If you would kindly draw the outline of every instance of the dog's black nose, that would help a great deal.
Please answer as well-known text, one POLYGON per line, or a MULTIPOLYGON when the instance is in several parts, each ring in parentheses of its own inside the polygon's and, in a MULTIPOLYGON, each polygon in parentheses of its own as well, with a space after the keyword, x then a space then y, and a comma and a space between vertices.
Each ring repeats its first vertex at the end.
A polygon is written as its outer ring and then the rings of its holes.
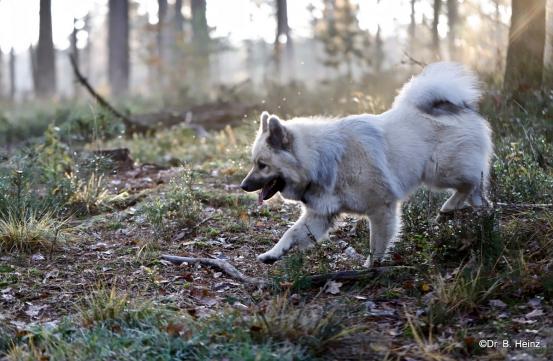
POLYGON ((253 191, 251 184, 247 183, 249 182, 243 181, 242 182, 240 185, 240 186, 244 191, 248 192, 253 191))

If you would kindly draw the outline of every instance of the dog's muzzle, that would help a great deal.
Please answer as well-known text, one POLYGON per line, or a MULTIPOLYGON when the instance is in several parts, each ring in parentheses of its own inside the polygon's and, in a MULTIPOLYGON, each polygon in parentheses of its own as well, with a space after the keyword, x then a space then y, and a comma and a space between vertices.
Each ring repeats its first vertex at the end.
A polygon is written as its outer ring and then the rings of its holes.
POLYGON ((252 192, 261 189, 263 185, 262 183, 254 182, 252 182, 246 178, 241 182, 240 186, 243 190, 247 192, 252 192))
POLYGON ((261 190, 260 195, 260 200, 268 200, 278 192, 285 188, 285 182, 283 178, 279 176, 268 179, 255 179, 251 177, 247 176, 242 182, 240 186, 244 191, 251 192, 261 190))

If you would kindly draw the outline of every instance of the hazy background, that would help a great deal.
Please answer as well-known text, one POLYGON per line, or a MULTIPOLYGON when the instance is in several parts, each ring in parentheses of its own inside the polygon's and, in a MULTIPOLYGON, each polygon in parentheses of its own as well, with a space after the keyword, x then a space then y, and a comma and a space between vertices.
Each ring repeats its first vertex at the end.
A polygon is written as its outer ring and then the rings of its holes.
MULTIPOLYGON (((68 58, 69 53, 75 53, 83 73, 100 93, 118 97, 125 95, 179 99, 217 96, 218 84, 231 85, 246 82, 252 89, 262 89, 268 82, 286 84, 295 81, 312 88, 328 79, 363 80, 373 83, 366 91, 387 93, 411 73, 418 70, 417 62, 428 63, 439 59, 460 61, 487 75, 492 84, 500 85, 503 81, 511 26, 512 5, 510 0, 297 0, 129 0, 0 0, 0 96, 6 101, 20 102, 33 99, 37 96, 58 99, 82 96, 74 79, 68 58), (114 50, 110 65, 110 43, 114 50), (110 15, 114 21, 110 29, 110 15)), ((543 30, 545 35, 545 1, 521 1, 522 29, 543 20, 543 30)), ((544 39, 542 59, 547 63, 549 39, 544 39)))

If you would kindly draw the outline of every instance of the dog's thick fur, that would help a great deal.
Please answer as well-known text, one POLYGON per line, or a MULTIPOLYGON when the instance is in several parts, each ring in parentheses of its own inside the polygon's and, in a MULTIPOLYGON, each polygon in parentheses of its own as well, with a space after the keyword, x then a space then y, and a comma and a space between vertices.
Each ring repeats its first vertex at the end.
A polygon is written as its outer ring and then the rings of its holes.
POLYGON ((261 116, 261 124, 252 149, 253 167, 240 186, 247 191, 261 190, 259 200, 271 198, 278 190, 284 198, 301 202, 303 206, 302 215, 271 250, 258 256, 259 261, 271 263, 279 259, 295 245, 303 249, 313 246, 313 239, 319 240, 325 237, 335 218, 342 213, 354 213, 368 216, 370 223, 370 253, 365 266, 382 257, 398 232, 401 202, 421 183, 433 188, 453 190, 453 195, 441 206, 441 212, 447 213, 466 206, 466 202, 473 206, 483 206, 486 202, 484 191, 488 175, 490 157, 492 153, 491 132, 487 122, 476 110, 480 92, 476 77, 459 64, 449 63, 435 63, 426 67, 422 73, 407 83, 396 98, 391 109, 379 115, 355 115, 340 119, 300 118, 284 121, 265 112, 261 116))

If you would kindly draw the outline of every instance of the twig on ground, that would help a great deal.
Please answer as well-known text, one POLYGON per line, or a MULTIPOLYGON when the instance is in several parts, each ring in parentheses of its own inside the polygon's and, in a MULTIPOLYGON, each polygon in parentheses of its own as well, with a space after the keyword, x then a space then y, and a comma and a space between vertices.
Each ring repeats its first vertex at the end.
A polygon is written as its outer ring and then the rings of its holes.
POLYGON ((215 217, 216 216, 212 214, 206 218, 200 221, 190 228, 185 234, 186 235, 188 235, 195 231, 196 229, 207 222, 215 217))
POLYGON ((494 207, 512 209, 535 209, 552 208, 553 204, 551 203, 535 203, 537 204, 529 203, 508 203, 496 202, 495 204, 494 202, 494 207))
POLYGON ((320 287, 325 285, 329 281, 351 282, 355 282, 370 279, 383 274, 399 270, 412 270, 417 268, 409 266, 387 266, 385 267, 378 267, 362 270, 355 270, 341 271, 322 274, 309 275, 304 277, 303 280, 304 280, 313 287, 320 287))
POLYGON ((162 255, 161 258, 174 264, 179 265, 183 263, 200 264, 217 268, 219 269, 234 279, 244 283, 249 284, 260 286, 264 286, 268 285, 268 281, 260 278, 252 277, 245 275, 241 272, 234 266, 225 260, 219 259, 204 258, 188 257, 177 256, 171 255, 162 255))

